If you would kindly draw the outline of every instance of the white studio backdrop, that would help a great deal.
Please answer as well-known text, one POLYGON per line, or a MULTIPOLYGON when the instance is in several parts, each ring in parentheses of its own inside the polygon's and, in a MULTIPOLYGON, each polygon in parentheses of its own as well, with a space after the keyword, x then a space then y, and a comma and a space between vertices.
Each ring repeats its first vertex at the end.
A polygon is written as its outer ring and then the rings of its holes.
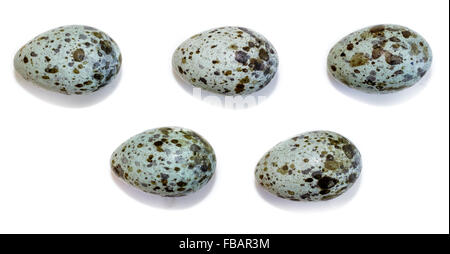
POLYGON ((449 233, 449 5, 448 1, 308 1, 83 1, 42 1, 7 1, 0 4, 0 18, 2 30, 0 45, 1 92, 0 157, 0 233, 449 233), (272 42, 279 54, 280 63, 277 77, 258 94, 266 97, 264 101, 243 109, 235 109, 215 104, 204 93, 200 96, 174 76, 171 65, 172 54, 178 45, 190 36, 208 29, 228 25, 244 26, 259 32, 272 42), (300 133, 312 130, 331 130, 346 136, 356 144, 362 154, 363 168, 361 177, 353 188, 337 199, 325 202, 299 203, 273 197, 256 186, 253 173, 257 162, 264 153, 279 142, 300 133), (40 33, 56 27, 70 24, 82 24, 96 27, 109 34, 120 46, 123 56, 123 65, 118 80, 91 96, 66 96, 45 91, 22 80, 13 70, 13 56, 21 46, 40 33), (216 150, 218 165, 214 179, 200 192, 182 198, 162 198, 137 191, 113 177, 109 167, 109 158, 114 149, 131 136, 145 130, 164 126, 180 126, 192 129, 204 136, 216 150), (381 23, 404 25, 420 33, 430 44, 434 55, 431 71, 416 86, 398 93, 380 96, 364 94, 332 81, 326 71, 326 60, 329 50, 339 39, 358 29, 381 23))

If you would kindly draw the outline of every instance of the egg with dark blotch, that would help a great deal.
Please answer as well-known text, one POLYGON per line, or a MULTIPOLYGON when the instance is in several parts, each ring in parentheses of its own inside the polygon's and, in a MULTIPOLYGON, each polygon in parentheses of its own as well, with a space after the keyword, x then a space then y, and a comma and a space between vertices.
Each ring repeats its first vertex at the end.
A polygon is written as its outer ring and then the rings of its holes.
POLYGON ((196 133, 187 129, 176 127, 166 127, 149 130, 141 133, 134 136, 119 146, 112 155, 111 160, 111 167, 114 174, 122 179, 129 184, 145 192, 156 194, 161 196, 174 197, 183 196, 198 190, 208 183, 215 171, 216 165, 216 159, 214 151, 210 144, 206 140, 196 133))
POLYGON ((361 156, 355 145, 346 138, 336 133, 328 131, 314 131, 301 134, 278 144, 265 154, 262 159, 258 162, 255 173, 256 180, 262 187, 271 193, 279 197, 296 201, 307 201, 330 200, 340 195, 346 191, 355 183, 361 172, 362 167, 361 156))
POLYGON ((24 79, 29 80, 43 88, 61 93, 70 95, 75 94, 88 94, 96 91, 110 83, 116 76, 120 70, 122 58, 119 48, 112 38, 100 30, 88 26, 74 25, 61 27, 42 33, 22 47, 15 56, 14 61, 14 65, 16 70, 24 79))
POLYGON ((173 56, 173 66, 176 72, 182 79, 194 86, 213 92, 225 95, 247 95, 257 91, 265 87, 272 79, 277 71, 278 63, 278 56, 272 44, 265 38, 261 35, 249 29, 241 27, 223 27, 212 29, 196 35, 183 42, 176 50, 173 56))
POLYGON ((432 53, 426 40, 417 33, 408 28, 396 25, 378 25, 365 28, 350 34, 338 42, 331 50, 328 56, 328 69, 332 76, 349 87, 357 89, 369 93, 377 93, 381 94, 395 92, 412 86, 418 82, 426 73, 430 68, 432 60, 432 53))

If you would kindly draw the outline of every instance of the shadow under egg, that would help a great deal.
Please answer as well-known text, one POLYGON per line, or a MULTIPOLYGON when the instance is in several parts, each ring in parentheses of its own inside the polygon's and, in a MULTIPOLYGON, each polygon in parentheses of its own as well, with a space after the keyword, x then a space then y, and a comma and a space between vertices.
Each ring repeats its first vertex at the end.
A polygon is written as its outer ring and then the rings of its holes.
POLYGON ((94 92, 89 94, 79 95, 68 95, 45 89, 34 83, 32 81, 26 80, 16 71, 14 70, 15 79, 20 86, 29 93, 34 96, 42 100, 51 104, 56 105, 63 107, 70 108, 79 108, 88 107, 96 104, 104 100, 112 94, 117 87, 121 79, 122 70, 118 73, 110 83, 105 86, 94 92))

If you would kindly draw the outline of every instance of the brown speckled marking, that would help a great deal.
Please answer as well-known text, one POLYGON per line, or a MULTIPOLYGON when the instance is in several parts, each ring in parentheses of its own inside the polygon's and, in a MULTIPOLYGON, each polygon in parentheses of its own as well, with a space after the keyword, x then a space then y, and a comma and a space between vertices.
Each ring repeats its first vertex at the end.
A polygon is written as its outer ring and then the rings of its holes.
POLYGON ((246 65, 249 58, 250 58, 247 53, 246 53, 242 51, 236 51, 235 54, 235 60, 240 63, 244 65, 246 65))
POLYGON ((350 60, 350 66, 352 67, 356 67, 364 65, 368 63, 369 59, 364 53, 355 53, 350 60))

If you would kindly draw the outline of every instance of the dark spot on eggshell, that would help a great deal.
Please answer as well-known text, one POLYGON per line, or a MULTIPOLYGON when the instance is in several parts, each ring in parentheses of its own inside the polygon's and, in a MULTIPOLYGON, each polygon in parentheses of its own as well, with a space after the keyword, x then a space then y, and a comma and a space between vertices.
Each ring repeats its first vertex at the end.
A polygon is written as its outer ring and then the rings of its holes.
POLYGON ((413 43, 411 43, 410 46, 411 49, 410 52, 412 55, 417 56, 420 52, 419 48, 418 48, 417 44, 413 43))
POLYGON ((400 33, 402 34, 404 38, 409 38, 411 36, 411 32, 407 30, 405 30, 400 33))
POLYGON ((110 41, 102 40, 100 42, 101 48, 107 55, 111 54, 111 53, 113 50, 111 44, 111 42, 110 41))
POLYGON ((235 88, 235 89, 236 94, 238 94, 242 93, 245 89, 245 85, 243 84, 237 84, 235 88))
POLYGON ((424 70, 420 68, 418 68, 417 72, 420 77, 422 77, 426 74, 426 70, 424 70))
POLYGON ((402 41, 398 38, 394 36, 388 39, 391 41, 394 42, 400 42, 402 41))
POLYGON ((201 147, 195 144, 193 144, 190 146, 190 150, 196 153, 197 152, 201 151, 201 147))
POLYGON ((79 62, 83 61, 85 57, 85 54, 83 49, 78 49, 74 51, 72 55, 74 60, 74 61, 79 62))
POLYGON ((312 172, 312 174, 311 174, 314 179, 320 179, 322 175, 322 172, 320 171, 314 171, 316 172, 312 172))
POLYGON ((356 67, 364 65, 368 63, 369 59, 364 53, 355 53, 350 60, 350 66, 352 67, 356 67))
POLYGON ((94 31, 96 32, 92 32, 93 35, 99 39, 103 39, 103 34, 102 36, 101 32, 94 31))
POLYGON ((378 35, 379 34, 385 30, 385 26, 383 25, 378 25, 371 27, 369 30, 370 33, 378 35))
POLYGON ((357 177, 358 176, 354 173, 353 173, 349 175, 348 180, 349 183, 354 183, 356 181, 357 177))
POLYGON ((124 173, 121 167, 122 166, 118 164, 116 165, 112 165, 112 169, 115 174, 119 177, 123 177, 124 173))
POLYGON ((47 67, 45 70, 45 72, 49 73, 54 74, 58 72, 58 67, 56 66, 52 66, 54 67, 47 67))
POLYGON ((373 47, 372 54, 372 59, 377 59, 383 55, 384 53, 384 49, 380 47, 375 47, 374 49, 373 47))
POLYGON ((259 51, 259 58, 265 61, 269 61, 270 57, 267 51, 263 48, 262 47, 259 51))
POLYGON ((385 52, 385 61, 390 65, 397 65, 402 63, 403 62, 403 58, 401 56, 393 55, 393 54, 389 52, 385 52))
POLYGON ((339 181, 336 179, 331 177, 325 176, 318 180, 318 186, 322 189, 329 189, 336 185, 339 181))
POLYGON ((346 156, 350 159, 352 159, 355 154, 355 149, 353 145, 351 144, 345 144, 347 145, 343 145, 342 148, 346 156))
POLYGON ((97 73, 95 74, 94 74, 93 78, 96 80, 102 80, 104 76, 101 74, 97 73))
POLYGON ((186 186, 188 184, 186 182, 180 181, 178 183, 177 181, 177 186, 182 187, 186 186))
POLYGON ((242 51, 236 51, 235 54, 235 60, 240 63, 245 65, 250 57, 249 55, 248 57, 248 54, 242 51))
POLYGON ((264 61, 260 59, 252 58, 251 57, 249 67, 252 69, 259 71, 260 71, 264 70, 265 66, 264 61))

